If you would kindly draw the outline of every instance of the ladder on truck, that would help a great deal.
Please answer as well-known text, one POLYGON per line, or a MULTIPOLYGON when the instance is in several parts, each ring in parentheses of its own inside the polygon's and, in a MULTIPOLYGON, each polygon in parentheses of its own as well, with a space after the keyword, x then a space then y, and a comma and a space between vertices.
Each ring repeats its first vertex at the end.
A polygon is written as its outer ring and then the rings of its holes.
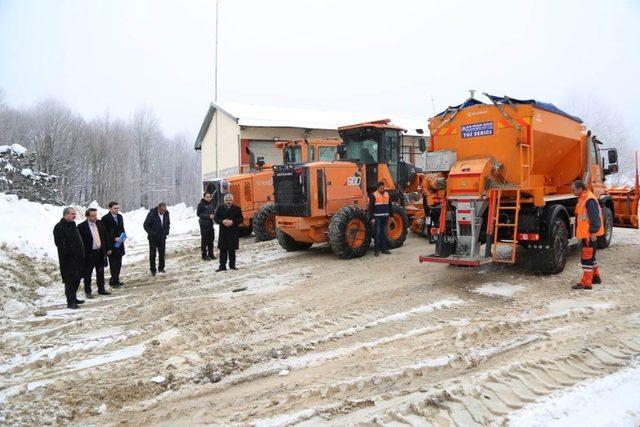
POLYGON ((521 189, 499 189, 491 191, 495 191, 495 200, 496 206, 494 212, 495 215, 493 219, 494 226, 493 235, 493 247, 492 260, 496 263, 514 264, 516 258, 517 242, 518 222, 521 199, 521 189), (501 214, 509 211, 513 212, 514 218, 513 223, 500 222, 501 218, 501 214), (509 258, 501 258, 499 248, 510 248, 510 254, 509 258), (510 230, 510 239, 501 240, 499 236, 502 230, 510 230))

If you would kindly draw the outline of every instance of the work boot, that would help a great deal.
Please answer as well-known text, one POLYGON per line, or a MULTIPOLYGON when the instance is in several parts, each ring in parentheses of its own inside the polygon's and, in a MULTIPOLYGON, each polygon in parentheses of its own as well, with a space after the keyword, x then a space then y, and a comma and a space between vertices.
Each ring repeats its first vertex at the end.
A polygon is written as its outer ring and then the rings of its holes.
POLYGON ((382 253, 385 254, 390 254, 392 253, 388 250, 383 250, 382 253))
POLYGON ((86 299, 92 299, 95 297, 91 294, 85 294, 86 299))
POLYGON ((101 295, 111 295, 111 293, 105 290, 101 291, 99 291, 98 294, 101 295))
POLYGON ((78 304, 74 303, 68 303, 67 306, 69 309, 78 309, 80 308, 78 304))
POLYGON ((156 271, 151 270, 153 271, 151 271, 151 276, 156 276, 156 271))
POLYGON ((210 261, 213 259, 208 256, 204 256, 203 255, 202 260, 206 261, 210 261))
POLYGON ((590 285, 584 285, 580 283, 578 284, 576 284, 571 287, 572 290, 592 290, 592 286, 590 285))
POLYGON ((374 254, 375 257, 378 257, 379 255, 379 251, 375 251, 374 254))
POLYGON ((600 276, 599 272, 599 268, 596 266, 595 265, 593 272, 593 278, 592 283, 595 284, 601 284, 602 282, 601 276, 600 276))
POLYGON ((216 269, 215 272, 226 271, 226 268, 222 267, 220 267, 216 269))

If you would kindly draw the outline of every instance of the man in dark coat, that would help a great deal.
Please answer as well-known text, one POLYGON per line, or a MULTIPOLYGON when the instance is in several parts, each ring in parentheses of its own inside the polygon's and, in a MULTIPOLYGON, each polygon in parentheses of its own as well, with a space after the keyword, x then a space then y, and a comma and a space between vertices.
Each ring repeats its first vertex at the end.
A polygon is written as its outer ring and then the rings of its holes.
POLYGON ((214 219, 214 205, 211 194, 209 192, 205 192, 200 202, 197 206, 197 215, 199 219, 199 223, 201 236, 201 245, 202 259, 208 261, 216 258, 214 255, 213 245, 215 237, 214 224, 213 217, 214 219))
POLYGON ((83 242, 75 224, 75 219, 76 213, 74 208, 66 207, 63 211, 63 217, 53 230, 54 240, 57 247, 61 276, 65 286, 65 292, 68 308, 73 309, 79 309, 78 305, 85 302, 77 299, 76 294, 83 274, 84 264, 85 263, 83 242))
POLYGON ((97 209, 91 207, 85 211, 86 220, 78 225, 78 230, 83 242, 85 259, 84 278, 84 286, 85 294, 88 299, 92 299, 91 280, 94 268, 96 271, 96 278, 99 295, 109 295, 105 288, 104 272, 105 260, 107 256, 107 250, 108 240, 102 222, 97 219, 97 209))
POLYGON ((220 261, 220 265, 216 272, 227 270, 226 269, 227 258, 229 261, 229 268, 233 270, 237 270, 235 263, 236 260, 235 253, 239 246, 239 225, 244 221, 241 209, 233 204, 233 195, 228 193, 224 197, 224 205, 217 207, 214 217, 215 222, 220 225, 218 241, 218 245, 220 261))
POLYGON ((143 226, 148 235, 149 247, 149 253, 150 269, 152 277, 156 275, 156 251, 158 254, 159 259, 158 266, 158 270, 161 274, 165 272, 165 258, 166 238, 169 234, 170 228, 170 222, 169 213, 167 209, 166 203, 161 203, 156 207, 151 209, 148 214, 144 222, 143 226))
POLYGON ((105 228, 108 242, 107 245, 109 262, 110 272, 110 278, 109 283, 112 288, 118 288, 124 285, 120 280, 120 275, 122 264, 122 258, 125 254, 125 248, 124 241, 121 241, 120 237, 125 231, 123 217, 120 213, 120 206, 118 202, 113 201, 109 203, 109 212, 102 217, 102 222, 105 228), (118 247, 115 246, 118 242, 118 247))

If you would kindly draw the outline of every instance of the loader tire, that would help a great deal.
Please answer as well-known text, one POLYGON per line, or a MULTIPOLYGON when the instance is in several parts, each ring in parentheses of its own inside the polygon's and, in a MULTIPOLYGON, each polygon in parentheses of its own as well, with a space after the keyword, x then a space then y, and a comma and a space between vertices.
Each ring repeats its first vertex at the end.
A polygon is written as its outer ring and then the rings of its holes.
POLYGON ((282 248, 286 250, 287 252, 291 252, 309 249, 312 245, 312 243, 302 242, 297 242, 290 236, 284 232, 276 228, 276 235, 278 242, 282 248))
POLYGON ((550 237, 548 244, 549 248, 546 248, 539 251, 534 258, 534 267, 536 271, 545 274, 557 274, 563 271, 566 263, 568 250, 568 231, 565 222, 560 218, 556 218, 552 226, 550 237))
POLYGON ((604 226, 604 230, 605 234, 597 238, 597 249, 604 249, 609 247, 612 239, 613 229, 613 215, 611 209, 607 207, 602 207, 602 215, 604 226))
POLYGON ((253 230, 257 241, 268 241, 276 238, 276 212, 274 204, 268 204, 261 207, 253 219, 252 226, 253 224, 253 230))
POLYGON ((337 257, 344 259, 348 259, 360 257, 364 255, 370 246, 372 233, 370 221, 367 212, 357 207, 351 206, 341 208, 330 220, 328 231, 329 240, 332 250, 337 257))
POLYGON ((389 248, 392 249, 400 247, 404 244, 407 236, 407 231, 409 224, 408 218, 405 209, 398 205, 392 204, 392 211, 389 218, 387 226, 387 235, 389 243, 389 248))

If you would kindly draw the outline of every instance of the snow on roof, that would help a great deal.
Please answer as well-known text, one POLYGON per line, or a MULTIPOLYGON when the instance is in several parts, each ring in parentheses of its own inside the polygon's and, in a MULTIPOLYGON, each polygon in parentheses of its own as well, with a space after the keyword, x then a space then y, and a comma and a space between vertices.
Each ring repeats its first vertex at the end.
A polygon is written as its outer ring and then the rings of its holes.
POLYGON ((417 130, 422 130, 424 135, 428 135, 428 126, 426 114, 424 119, 416 119, 396 117, 388 112, 379 114, 346 112, 280 107, 270 107, 229 102, 211 103, 196 142, 196 149, 199 149, 214 112, 218 109, 234 118, 240 126, 255 127, 281 127, 311 129, 328 129, 337 130, 338 127, 375 120, 390 118, 393 124, 407 130, 406 135, 413 136, 423 135, 417 130))
POLYGON ((420 129, 428 131, 426 114, 424 120, 395 117, 387 112, 382 114, 360 113, 293 108, 271 107, 233 103, 217 103, 218 107, 237 119, 240 126, 271 127, 288 127, 318 129, 335 129, 339 127, 369 121, 390 118, 393 124, 408 130, 406 134, 416 136, 421 135, 415 130, 420 129))

